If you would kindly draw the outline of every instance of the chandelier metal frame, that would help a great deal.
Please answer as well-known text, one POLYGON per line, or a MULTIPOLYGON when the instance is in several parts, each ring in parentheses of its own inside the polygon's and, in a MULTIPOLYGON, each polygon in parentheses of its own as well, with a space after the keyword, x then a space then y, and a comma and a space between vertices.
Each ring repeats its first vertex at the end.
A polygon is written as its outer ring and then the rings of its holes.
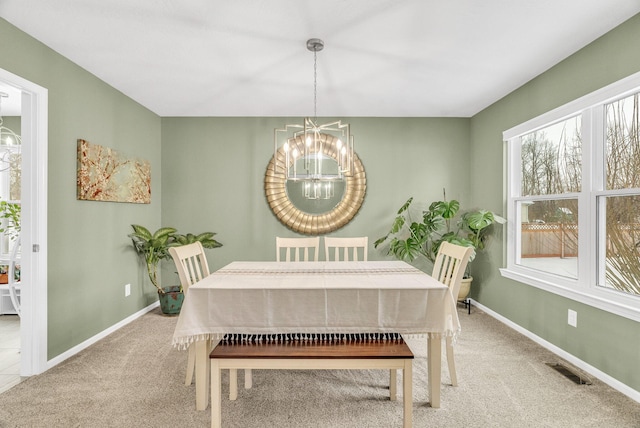
POLYGON ((314 53, 314 117, 305 117, 302 124, 287 124, 282 128, 275 128, 274 133, 274 158, 284 157, 285 175, 287 180, 323 181, 338 180, 353 176, 354 170, 354 141, 350 131, 350 125, 339 120, 323 124, 318 124, 317 113, 317 52, 324 49, 324 43, 321 39, 313 38, 307 41, 306 45, 308 50, 314 53), (322 162, 313 161, 324 154, 332 158, 338 163, 338 174, 328 174, 322 171, 322 162), (297 167, 299 158, 304 160, 302 168, 297 167))
POLYGON ((2 98, 8 98, 8 94, 4 92, 0 92, 0 172, 9 170, 16 161, 13 158, 18 151, 18 154, 22 143, 21 136, 15 133, 12 129, 5 127, 2 114, 2 98))

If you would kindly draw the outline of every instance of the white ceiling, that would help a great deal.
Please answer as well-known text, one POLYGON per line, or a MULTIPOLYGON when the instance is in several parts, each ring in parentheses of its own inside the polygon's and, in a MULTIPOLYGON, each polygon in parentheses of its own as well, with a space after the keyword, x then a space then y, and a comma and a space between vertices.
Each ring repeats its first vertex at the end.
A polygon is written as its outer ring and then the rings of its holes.
POLYGON ((640 0, 324 0, 320 1, 291 0, 1 0, 0 16, 161 116, 313 116, 313 54, 306 49, 306 40, 313 37, 324 39, 325 49, 318 54, 317 116, 416 117, 427 116, 470 117, 640 11, 640 0))

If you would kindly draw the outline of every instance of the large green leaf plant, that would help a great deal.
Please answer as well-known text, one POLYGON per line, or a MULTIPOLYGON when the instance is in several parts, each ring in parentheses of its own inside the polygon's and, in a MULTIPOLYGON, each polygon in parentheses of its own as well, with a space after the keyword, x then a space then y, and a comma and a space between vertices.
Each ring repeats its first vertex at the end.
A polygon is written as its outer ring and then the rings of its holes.
POLYGON ((143 256, 146 264, 149 277, 153 285, 157 288, 159 293, 165 292, 158 279, 158 268, 161 261, 170 258, 169 248, 188 244, 200 241, 204 248, 217 248, 223 245, 213 238, 216 234, 212 232, 206 232, 196 235, 189 233, 185 235, 177 233, 177 229, 170 227, 162 227, 152 233, 144 226, 132 224, 134 232, 128 235, 132 240, 133 245, 137 253, 143 256))
POLYGON ((460 213, 460 203, 456 200, 441 200, 432 202, 427 210, 422 211, 418 219, 412 218, 413 197, 410 197, 398 210, 390 230, 386 235, 376 240, 374 244, 375 248, 388 245, 387 254, 391 254, 398 259, 412 262, 422 256, 434 263, 441 243, 446 241, 458 245, 472 247, 476 250, 483 250, 491 230, 490 226, 496 223, 504 223, 505 219, 490 211, 484 210, 476 210, 460 213))
POLYGON ((21 231, 21 205, 18 203, 9 202, 1 199, 0 204, 0 220, 5 220, 0 225, 0 233, 3 233, 13 241, 18 237, 21 231))

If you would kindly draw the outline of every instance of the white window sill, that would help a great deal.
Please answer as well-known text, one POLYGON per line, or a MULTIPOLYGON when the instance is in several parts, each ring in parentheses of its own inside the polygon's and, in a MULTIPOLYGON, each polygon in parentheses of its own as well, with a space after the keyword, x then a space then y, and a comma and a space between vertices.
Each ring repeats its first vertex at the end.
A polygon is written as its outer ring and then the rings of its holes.
POLYGON ((628 295, 599 287, 580 289, 571 288, 551 282, 550 280, 544 280, 527 272, 522 272, 515 269, 501 268, 500 272, 502 276, 561 296, 602 310, 629 319, 640 322, 640 298, 628 295))

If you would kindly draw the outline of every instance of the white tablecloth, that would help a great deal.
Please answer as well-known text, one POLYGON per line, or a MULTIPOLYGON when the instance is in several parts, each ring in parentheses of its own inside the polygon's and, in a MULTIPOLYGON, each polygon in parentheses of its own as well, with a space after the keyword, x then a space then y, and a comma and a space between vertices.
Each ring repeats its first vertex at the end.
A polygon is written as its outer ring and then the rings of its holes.
POLYGON ((460 328, 454 300, 447 287, 430 276, 404 262, 396 261, 372 261, 368 262, 233 262, 194 285, 187 292, 174 334, 173 345, 182 348, 195 341, 210 339, 217 340, 227 333, 261 334, 276 333, 338 333, 393 332, 412 335, 456 335, 460 328))

